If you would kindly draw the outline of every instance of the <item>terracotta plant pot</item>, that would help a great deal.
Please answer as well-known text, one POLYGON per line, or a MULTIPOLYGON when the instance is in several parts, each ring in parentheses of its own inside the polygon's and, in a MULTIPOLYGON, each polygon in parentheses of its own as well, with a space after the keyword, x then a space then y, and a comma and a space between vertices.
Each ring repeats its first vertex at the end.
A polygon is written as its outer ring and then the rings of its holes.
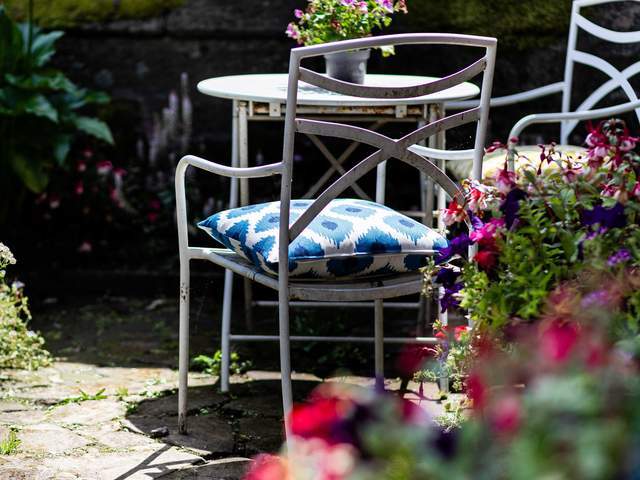
POLYGON ((335 53, 324 55, 326 66, 326 72, 329 77, 347 82, 358 84, 364 84, 367 67, 367 62, 370 56, 370 49, 364 50, 357 50, 335 53))

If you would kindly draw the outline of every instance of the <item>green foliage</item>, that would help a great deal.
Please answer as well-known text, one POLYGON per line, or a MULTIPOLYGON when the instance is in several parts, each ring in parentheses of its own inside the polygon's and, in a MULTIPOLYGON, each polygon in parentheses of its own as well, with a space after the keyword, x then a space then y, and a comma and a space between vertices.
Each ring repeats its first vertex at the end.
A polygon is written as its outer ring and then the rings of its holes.
POLYGON ((411 15, 406 18, 413 30, 420 31, 452 31, 462 33, 495 36, 500 40, 500 50, 532 48, 543 46, 567 35, 571 8, 571 0, 493 0, 489 2, 485 0, 411 0, 411 15))
POLYGON ((36 369, 42 366, 47 366, 51 361, 50 355, 44 348, 44 340, 39 334, 28 329, 27 325, 31 317, 28 305, 28 299, 23 293, 23 287, 19 282, 15 282, 10 285, 6 283, 6 266, 16 263, 14 257, 6 246, 0 243, 0 368, 36 369))
MULTIPOLYGON (((212 357, 202 354, 195 357, 191 360, 191 367, 195 369, 211 375, 219 375, 221 366, 222 356, 221 350, 217 350, 212 357)), ((239 354, 236 352, 231 352, 230 357, 230 373, 238 375, 245 373, 251 366, 251 362, 247 360, 241 361, 239 354)))
POLYGON ((104 387, 92 395, 80 389, 79 390, 80 395, 65 398, 57 402, 54 406, 58 406, 70 404, 75 404, 87 401, 101 400, 109 398, 104 393, 106 389, 104 387))
POLYGON ((52 167, 65 167, 68 153, 78 133, 83 133, 109 143, 114 143, 109 127, 98 119, 81 115, 78 110, 88 105, 105 103, 109 101, 108 95, 78 87, 61 72, 48 65, 55 52, 55 43, 64 33, 57 31, 45 32, 31 23, 15 23, 8 15, 4 6, 0 5, 0 98, 0 136, 3 140, 0 146, 0 170, 7 173, 0 176, 0 222, 5 215, 8 203, 14 203, 21 190, 15 187, 21 184, 31 191, 38 193, 46 189, 52 167))
POLYGON ((0 441, 0 455, 11 455, 16 453, 21 443, 17 436, 16 428, 11 428, 8 433, 7 438, 0 441))
MULTIPOLYGON (((116 2, 109 0, 40 0, 35 4, 34 18, 38 25, 48 28, 58 28, 71 27, 83 23, 107 21, 111 20, 144 18, 160 14, 169 9, 178 7, 184 4, 184 0, 123 0, 116 2)), ((28 14, 25 0, 4 0, 9 11, 17 18, 26 19, 28 14)))

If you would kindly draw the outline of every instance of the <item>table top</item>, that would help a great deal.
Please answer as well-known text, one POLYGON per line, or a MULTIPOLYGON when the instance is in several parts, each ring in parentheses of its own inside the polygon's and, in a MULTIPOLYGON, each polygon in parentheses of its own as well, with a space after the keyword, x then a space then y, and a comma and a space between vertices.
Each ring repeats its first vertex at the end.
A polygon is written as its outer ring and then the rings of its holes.
MULTIPOLYGON (((288 74, 250 74, 209 78, 198 83, 197 87, 200 92, 210 96, 233 100, 272 103, 286 103, 288 74)), ((479 88, 474 84, 466 82, 439 92, 419 97, 399 99, 377 99, 353 97, 332 92, 300 81, 298 95, 298 105, 327 106, 352 106, 356 107, 371 106, 420 105, 472 98, 479 94, 479 88)), ((408 86, 426 83, 438 79, 434 77, 399 75, 366 74, 365 85, 393 87, 398 86, 408 86)))

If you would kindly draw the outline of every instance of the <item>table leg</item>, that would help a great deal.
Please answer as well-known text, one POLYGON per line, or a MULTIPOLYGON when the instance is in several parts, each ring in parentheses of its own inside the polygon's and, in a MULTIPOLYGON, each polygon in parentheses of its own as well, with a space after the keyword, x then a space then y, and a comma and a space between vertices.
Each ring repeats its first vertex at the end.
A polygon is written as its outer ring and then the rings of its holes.
MULTIPOLYGON (((238 116, 238 152, 239 166, 246 169, 249 166, 248 149, 248 106, 246 102, 238 102, 237 106, 238 116)), ((253 301, 252 280, 243 277, 244 293, 244 298, 245 326, 249 332, 253 332, 253 301)), ((247 206, 250 202, 250 195, 249 182, 247 178, 242 178, 240 181, 240 206, 247 206)))

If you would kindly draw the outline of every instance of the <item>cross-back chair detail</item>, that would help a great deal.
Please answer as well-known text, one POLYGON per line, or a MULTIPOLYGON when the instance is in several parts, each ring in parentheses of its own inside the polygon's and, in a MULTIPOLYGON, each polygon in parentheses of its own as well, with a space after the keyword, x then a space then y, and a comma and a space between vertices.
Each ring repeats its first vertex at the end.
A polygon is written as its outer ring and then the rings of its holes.
MULTIPOLYGON (((232 271, 278 291, 279 333, 283 401, 286 432, 290 433, 287 415, 292 407, 289 317, 289 301, 293 298, 309 301, 375 301, 375 354, 376 376, 382 376, 383 299, 418 293, 422 288, 422 275, 418 273, 394 275, 388 278, 365 278, 354 281, 289 281, 289 246, 324 208, 365 174, 389 159, 396 159, 412 166, 429 177, 453 198, 459 191, 458 186, 435 164, 409 150, 414 144, 448 129, 473 122, 477 122, 474 155, 474 173, 479 179, 487 125, 497 41, 493 38, 451 34, 407 34, 367 38, 292 49, 290 57, 282 162, 257 167, 238 168, 221 165, 193 156, 182 157, 176 171, 176 195, 181 267, 180 312, 180 363, 179 418, 180 431, 186 431, 189 313, 189 260, 208 260, 227 269, 224 304, 231 302, 231 289, 226 287, 232 271), (281 186, 278 235, 278 276, 274 277, 250 267, 228 249, 192 247, 188 245, 185 185, 185 173, 189 166, 232 178, 232 188, 237 188, 237 178, 252 178, 281 175, 281 186), (297 95, 299 82, 303 81, 338 93, 366 98, 411 98, 448 89, 481 73, 483 77, 480 105, 432 122, 398 139, 394 139, 371 130, 339 123, 310 120, 297 117, 297 95), (484 56, 469 66, 445 78, 409 87, 374 87, 338 81, 301 67, 302 59, 343 51, 392 45, 412 45, 416 44, 459 45, 484 48, 484 56), (293 171, 294 142, 296 134, 327 136, 360 142, 373 147, 377 150, 360 161, 321 193, 296 221, 289 225, 293 171)), ((230 317, 223 315, 221 389, 228 389, 230 317)))
MULTIPOLYGON (((565 66, 565 77, 562 94, 562 112, 571 112, 571 107, 573 78, 576 64, 582 64, 594 68, 607 75, 610 78, 595 90, 573 110, 578 111, 584 111, 592 109, 595 105, 616 89, 621 88, 630 102, 638 101, 638 97, 634 89, 629 82, 631 78, 640 72, 640 60, 628 66, 621 71, 602 58, 590 53, 578 49, 578 34, 581 30, 601 40, 617 44, 623 44, 640 43, 640 30, 624 32, 612 30, 598 25, 584 16, 582 10, 588 7, 606 4, 621 3, 629 0, 575 0, 572 5, 571 21, 569 33, 565 66)), ((579 120, 565 120, 561 125, 561 137, 562 143, 566 143, 569 135, 577 125, 579 120)), ((637 118, 640 122, 640 109, 636 109, 637 118)))

